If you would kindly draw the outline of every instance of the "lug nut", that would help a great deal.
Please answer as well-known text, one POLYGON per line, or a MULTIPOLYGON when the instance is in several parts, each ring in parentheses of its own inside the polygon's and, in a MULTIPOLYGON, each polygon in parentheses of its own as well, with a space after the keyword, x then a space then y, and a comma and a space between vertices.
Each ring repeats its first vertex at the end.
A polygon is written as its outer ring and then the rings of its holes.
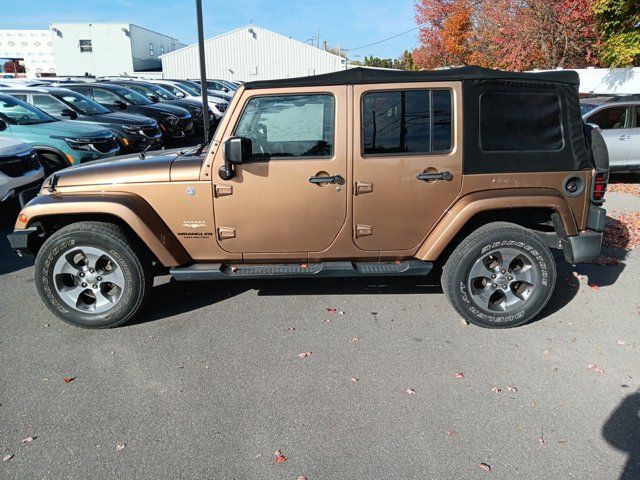
POLYGON ((84 272, 80 272, 79 276, 82 277, 86 276, 85 275, 84 272))
POLYGON ((507 289, 507 285, 505 284, 503 284, 502 287, 502 289, 506 290, 507 289))
POLYGON ((514 278, 512 276, 508 276, 508 280, 512 280, 514 278))
POLYGON ((493 273, 491 276, 492 279, 495 279, 496 277, 495 273, 494 275, 493 273))
POLYGON ((497 284, 494 283, 490 286, 494 289, 497 288, 497 284))
POLYGON ((94 273, 94 270, 90 268, 89 271, 90 273, 94 273))
POLYGON ((98 287, 97 283, 96 285, 95 283, 92 287, 94 288, 92 289, 97 289, 98 287))
POLYGON ((102 279, 101 275, 100 277, 99 275, 97 278, 98 281, 101 281, 102 279))
POLYGON ((501 272, 503 274, 507 273, 506 272, 506 270, 502 269, 501 272))
POLYGON ((87 283, 85 282, 83 282, 82 285, 83 288, 86 288, 87 287, 87 283))

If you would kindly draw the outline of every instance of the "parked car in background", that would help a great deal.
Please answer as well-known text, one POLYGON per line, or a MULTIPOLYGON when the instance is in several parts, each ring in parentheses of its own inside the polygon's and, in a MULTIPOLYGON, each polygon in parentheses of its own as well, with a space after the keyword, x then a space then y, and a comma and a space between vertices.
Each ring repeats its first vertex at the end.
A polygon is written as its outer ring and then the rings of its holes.
POLYGON ((101 126, 110 130, 115 134, 122 152, 138 152, 150 147, 162 145, 162 135, 157 121, 151 118, 136 114, 120 112, 113 112, 100 104, 85 96, 72 90, 56 87, 35 87, 27 89, 4 89, 3 92, 28 103, 59 119, 64 119, 101 126))
MULTIPOLYGON (((226 81, 214 79, 215 80, 206 80, 207 90, 210 91, 221 91, 227 93, 225 94, 233 95, 238 88, 236 85, 226 81)), ((200 84, 200 79, 191 79, 190 81, 195 83, 200 84)))
POLYGON ((194 134, 193 121, 191 114, 183 108, 171 105, 155 103, 140 94, 129 89, 109 82, 99 83, 69 84, 64 87, 89 97, 114 112, 125 110, 129 113, 141 114, 155 119, 159 124, 165 144, 175 139, 180 139, 194 134))
POLYGON ((581 110, 585 122, 595 124, 599 126, 607 146, 609 153, 611 172, 640 172, 640 95, 631 95, 629 96, 605 96, 588 98, 581 100, 581 110))
MULTIPOLYGON (((207 87, 207 93, 210 95, 216 96, 225 100, 225 101, 230 102, 232 98, 234 92, 230 93, 228 89, 216 89, 207 87)), ((198 95, 201 95, 202 90, 199 80, 198 82, 190 80, 173 80, 179 82, 186 85, 190 87, 197 92, 198 95)))
POLYGON ((17 195, 21 191, 41 184, 44 177, 44 170, 38 159, 38 156, 31 145, 20 141, 3 138, 0 138, 0 202, 6 201, 17 195))
MULTIPOLYGON (((201 99, 201 94, 191 86, 173 80, 155 79, 148 82, 158 85, 174 94, 177 98, 184 98, 201 99)), ((218 119, 226 112, 228 105, 228 101, 220 97, 214 96, 208 96, 208 103, 210 108, 211 108, 218 119)))
POLYGON ((31 144, 33 148, 40 156, 46 171, 53 171, 90 161, 113 156, 119 153, 120 149, 113 133, 107 129, 77 122, 60 120, 29 104, 6 94, 0 92, 0 138, 7 138, 22 141, 31 144))
MULTIPOLYGON (((197 130, 202 130, 204 125, 204 115, 202 103, 200 99, 182 98, 178 98, 170 92, 158 85, 144 81, 124 80, 114 80, 109 82, 126 87, 144 96, 154 103, 159 102, 177 106, 186 109, 192 115, 194 126, 197 130)), ((207 107, 209 125, 210 129, 214 129, 219 119, 209 107, 207 107)))

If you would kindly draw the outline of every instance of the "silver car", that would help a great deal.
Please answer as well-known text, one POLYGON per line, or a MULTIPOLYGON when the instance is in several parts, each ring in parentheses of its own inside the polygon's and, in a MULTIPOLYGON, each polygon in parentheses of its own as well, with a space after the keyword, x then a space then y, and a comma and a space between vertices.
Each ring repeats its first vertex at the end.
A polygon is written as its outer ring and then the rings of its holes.
POLYGON ((640 172, 640 95, 635 95, 618 97, 608 96, 588 98, 581 100, 581 110, 585 122, 595 124, 599 126, 608 148, 610 167, 612 172, 640 172))

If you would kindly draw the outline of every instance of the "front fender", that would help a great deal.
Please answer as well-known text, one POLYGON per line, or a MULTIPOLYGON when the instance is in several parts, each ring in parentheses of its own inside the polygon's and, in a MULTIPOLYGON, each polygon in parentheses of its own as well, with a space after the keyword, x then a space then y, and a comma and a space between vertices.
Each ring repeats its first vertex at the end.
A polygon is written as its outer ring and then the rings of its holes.
POLYGON ((533 188, 531 189, 505 189, 485 191, 473 193, 460 198, 442 218, 431 232, 416 254, 416 258, 427 261, 435 261, 455 237, 472 218, 479 213, 487 211, 517 208, 549 208, 558 213, 567 235, 573 236, 578 234, 577 226, 570 206, 558 191, 545 188, 533 188))
POLYGON ((81 215, 85 218, 92 215, 108 216, 115 217, 128 225, 147 246, 160 262, 166 267, 183 265, 191 260, 190 256, 171 231, 152 207, 143 199, 137 195, 126 193, 116 193, 98 194, 42 194, 30 201, 21 212, 15 225, 15 230, 25 230, 35 223, 49 217, 65 215, 69 216, 81 215), (22 222, 23 217, 26 216, 26 222, 22 222))

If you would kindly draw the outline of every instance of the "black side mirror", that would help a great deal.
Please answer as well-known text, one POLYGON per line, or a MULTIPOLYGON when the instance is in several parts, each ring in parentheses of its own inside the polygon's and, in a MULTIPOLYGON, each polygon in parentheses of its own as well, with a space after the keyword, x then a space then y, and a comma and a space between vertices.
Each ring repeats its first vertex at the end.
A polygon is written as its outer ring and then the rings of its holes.
POLYGON ((229 180, 235 176, 235 165, 240 165, 251 160, 252 154, 252 143, 250 139, 245 137, 229 137, 224 144, 224 148, 225 164, 219 170, 219 176, 224 180, 229 180))
POLYGON ((184 99, 186 95, 181 91, 177 91, 175 94, 176 97, 182 99, 183 97, 184 99))
POLYGON ((78 118, 78 114, 74 111, 72 109, 64 108, 60 113, 60 115, 64 117, 68 117, 73 120, 78 118))
POLYGON ((148 95, 149 100, 150 100, 155 103, 156 103, 160 102, 160 98, 158 96, 154 95, 148 95))
POLYGON ((115 107, 119 109, 125 109, 127 108, 127 104, 124 101, 120 100, 116 100, 114 103, 115 107))
POLYGON ((4 120, 0 120, 0 131, 2 131, 6 130, 8 126, 6 122, 4 120))
POLYGON ((223 91, 227 93, 229 92, 229 88, 227 87, 223 87, 223 91))

